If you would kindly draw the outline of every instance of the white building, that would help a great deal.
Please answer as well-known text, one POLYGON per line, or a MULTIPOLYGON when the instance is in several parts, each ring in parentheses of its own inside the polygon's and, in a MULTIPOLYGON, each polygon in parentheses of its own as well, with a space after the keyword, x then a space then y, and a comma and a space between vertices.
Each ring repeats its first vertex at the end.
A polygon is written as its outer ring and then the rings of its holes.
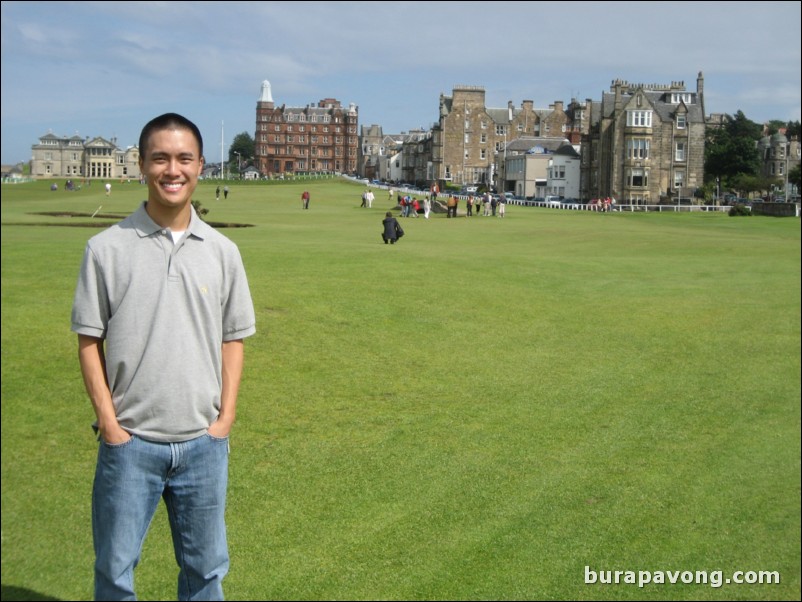
POLYGON ((571 144, 565 144, 551 155, 548 168, 547 194, 566 198, 580 199, 581 177, 581 157, 571 144))

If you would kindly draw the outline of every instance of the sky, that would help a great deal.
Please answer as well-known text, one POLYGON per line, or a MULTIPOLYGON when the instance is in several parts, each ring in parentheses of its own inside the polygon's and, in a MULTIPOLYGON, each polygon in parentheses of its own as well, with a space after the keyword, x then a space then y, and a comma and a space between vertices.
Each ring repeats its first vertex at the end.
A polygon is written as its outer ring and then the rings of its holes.
POLYGON ((359 126, 377 124, 388 134, 429 127, 438 120, 439 98, 461 84, 484 87, 487 107, 520 106, 524 99, 545 110, 556 101, 599 99, 615 79, 660 85, 683 80, 688 90, 695 92, 697 73, 704 72, 705 113, 742 113, 755 122, 800 120, 801 2, 353 2, 80 2, 2 1, 1 133, 3 165, 30 160, 32 146, 44 135, 115 138, 120 148, 136 145, 143 124, 161 113, 178 112, 197 123, 203 135, 207 162, 219 162, 235 134, 255 134, 255 110, 263 80, 269 80, 275 105, 303 107, 330 97, 359 107, 359 126))

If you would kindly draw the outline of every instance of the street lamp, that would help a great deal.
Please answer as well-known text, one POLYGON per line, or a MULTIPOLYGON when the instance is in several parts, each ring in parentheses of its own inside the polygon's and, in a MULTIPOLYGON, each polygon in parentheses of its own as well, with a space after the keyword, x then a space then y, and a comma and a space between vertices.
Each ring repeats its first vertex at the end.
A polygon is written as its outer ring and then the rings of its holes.
POLYGON ((233 152, 238 158, 237 164, 238 170, 238 175, 241 180, 241 153, 237 152, 238 151, 233 151, 233 152))

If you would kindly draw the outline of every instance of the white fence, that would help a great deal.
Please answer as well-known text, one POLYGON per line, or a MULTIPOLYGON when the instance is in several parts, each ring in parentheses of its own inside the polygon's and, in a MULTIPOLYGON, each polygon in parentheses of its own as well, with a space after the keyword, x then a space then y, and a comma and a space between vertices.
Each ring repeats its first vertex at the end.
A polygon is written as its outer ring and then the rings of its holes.
MULTIPOLYGON (((730 206, 699 205, 640 205, 624 204, 619 202, 610 207, 610 211, 619 212, 729 212, 730 206)), ((527 206, 535 206, 566 210, 590 211, 605 212, 601 206, 588 204, 576 203, 550 203, 538 201, 524 200, 508 200, 508 204, 527 206)))

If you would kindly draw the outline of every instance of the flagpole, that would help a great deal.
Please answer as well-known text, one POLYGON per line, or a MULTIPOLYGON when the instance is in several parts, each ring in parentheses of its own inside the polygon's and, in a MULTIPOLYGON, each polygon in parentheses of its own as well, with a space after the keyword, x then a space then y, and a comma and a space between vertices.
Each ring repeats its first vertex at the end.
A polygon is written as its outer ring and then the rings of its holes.
POLYGON ((225 170, 224 147, 224 123, 225 122, 221 121, 221 175, 224 180, 225 178, 225 170))

